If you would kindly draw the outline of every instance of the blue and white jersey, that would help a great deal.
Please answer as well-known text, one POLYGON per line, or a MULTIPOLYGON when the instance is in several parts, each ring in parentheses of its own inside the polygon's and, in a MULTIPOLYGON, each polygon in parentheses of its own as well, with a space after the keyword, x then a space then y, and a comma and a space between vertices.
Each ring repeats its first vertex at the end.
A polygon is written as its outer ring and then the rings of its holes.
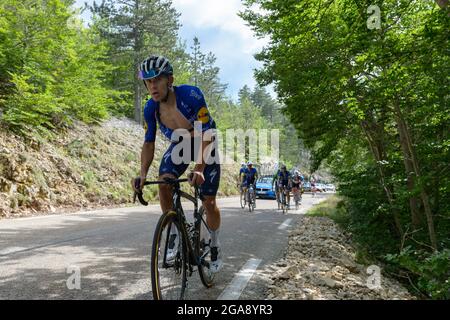
MULTIPOLYGON (((216 127, 214 121, 210 115, 202 92, 198 87, 187 85, 182 85, 178 86, 174 86, 174 91, 176 99, 177 108, 182 114, 191 124, 194 128, 194 122, 197 121, 201 122, 202 126, 202 132, 203 132, 216 127)), ((168 139, 171 139, 173 131, 172 129, 166 127, 160 120, 159 112, 160 104, 149 98, 144 108, 144 116, 146 124, 145 142, 154 142, 156 135, 156 123, 158 123, 161 131, 168 139)))
POLYGON ((291 177, 291 173, 288 171, 287 170, 284 174, 281 170, 278 172, 278 176, 279 182, 280 180, 283 184, 287 184, 289 180, 291 177))
POLYGON ((249 184, 254 183, 255 177, 257 173, 257 172, 256 168, 250 168, 252 169, 246 168, 244 172, 245 176, 245 181, 249 184))

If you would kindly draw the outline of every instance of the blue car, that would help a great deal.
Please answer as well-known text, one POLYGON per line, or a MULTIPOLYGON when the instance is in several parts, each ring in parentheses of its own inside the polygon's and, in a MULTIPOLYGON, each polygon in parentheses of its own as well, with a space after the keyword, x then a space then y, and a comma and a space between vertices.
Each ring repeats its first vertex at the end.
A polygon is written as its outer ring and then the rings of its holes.
POLYGON ((269 176, 265 176, 258 179, 256 183, 256 196, 257 198, 276 199, 276 196, 275 191, 272 186, 272 181, 273 177, 269 176))

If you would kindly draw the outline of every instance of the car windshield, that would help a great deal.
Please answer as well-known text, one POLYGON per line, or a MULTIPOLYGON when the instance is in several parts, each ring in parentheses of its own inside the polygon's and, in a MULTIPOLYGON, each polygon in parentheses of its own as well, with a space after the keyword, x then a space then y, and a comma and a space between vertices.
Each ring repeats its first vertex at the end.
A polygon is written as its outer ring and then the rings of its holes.
POLYGON ((258 183, 265 183, 270 184, 272 182, 272 178, 268 177, 266 177, 258 179, 258 183))

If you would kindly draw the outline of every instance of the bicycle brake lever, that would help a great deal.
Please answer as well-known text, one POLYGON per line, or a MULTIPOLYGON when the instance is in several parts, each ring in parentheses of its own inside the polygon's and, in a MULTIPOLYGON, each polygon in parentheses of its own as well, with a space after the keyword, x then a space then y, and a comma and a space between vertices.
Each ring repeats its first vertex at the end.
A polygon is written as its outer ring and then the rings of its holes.
POLYGON ((140 203, 145 206, 149 205, 148 204, 148 202, 143 199, 143 194, 142 192, 138 192, 137 195, 138 198, 140 203))

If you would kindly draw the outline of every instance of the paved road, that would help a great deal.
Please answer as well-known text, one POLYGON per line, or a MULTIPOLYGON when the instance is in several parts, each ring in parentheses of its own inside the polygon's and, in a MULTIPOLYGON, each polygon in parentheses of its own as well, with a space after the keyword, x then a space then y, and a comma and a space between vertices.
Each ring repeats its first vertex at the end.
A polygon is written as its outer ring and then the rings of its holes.
MULTIPOLYGON (((101 210, 73 214, 36 217, 0 221, 0 299, 152 299, 150 276, 150 255, 153 232, 160 214, 158 205, 101 210), (80 273, 79 290, 74 279, 78 269, 80 273), (69 289, 67 283, 73 286, 69 289)), ((286 247, 289 227, 296 223, 297 218, 313 205, 324 199, 327 195, 319 195, 314 198, 305 193, 301 208, 284 215, 277 209, 275 200, 258 200, 256 210, 251 213, 240 208, 237 197, 220 199, 219 204, 222 214, 221 241, 224 254, 224 269, 216 278, 216 285, 206 291, 202 286, 197 273, 189 280, 189 298, 198 299, 264 299, 264 283, 257 280, 257 272, 265 266, 281 258, 286 247)))

